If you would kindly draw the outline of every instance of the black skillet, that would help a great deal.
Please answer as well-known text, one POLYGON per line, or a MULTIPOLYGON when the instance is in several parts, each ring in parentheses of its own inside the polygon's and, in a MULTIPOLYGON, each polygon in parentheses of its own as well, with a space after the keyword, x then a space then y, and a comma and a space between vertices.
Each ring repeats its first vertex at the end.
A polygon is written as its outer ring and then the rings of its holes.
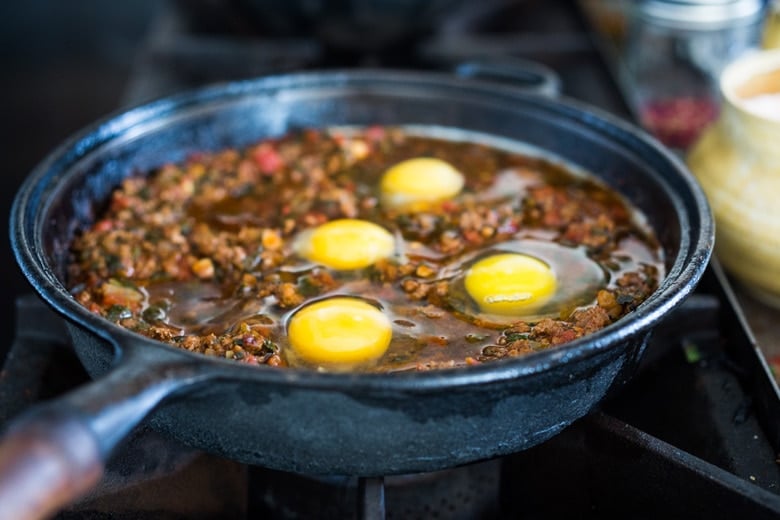
POLYGON ((712 252, 714 227, 706 200, 692 177, 676 157, 634 127, 573 101, 552 99, 503 85, 439 73, 400 71, 335 71, 294 74, 215 86, 148 104, 102 121, 57 149, 33 171, 16 196, 10 219, 12 247, 22 271, 40 297, 65 318, 76 352, 95 381, 59 399, 36 407, 14 422, 0 446, 0 517, 41 518, 77 498, 99 479, 105 459, 126 434, 143 419, 184 443, 246 463, 308 474, 371 476, 430 471, 519 451, 544 441, 590 411, 603 397, 630 377, 655 325, 689 296, 704 271, 712 252), (589 337, 523 358, 458 369, 408 374, 336 374, 247 366, 197 355, 133 334, 87 311, 73 299, 63 284, 67 244, 75 229, 91 222, 99 205, 124 176, 170 161, 179 161, 193 151, 243 145, 294 127, 379 124, 457 127, 527 143, 595 173, 645 212, 664 246, 668 274, 658 291, 629 316, 589 337))

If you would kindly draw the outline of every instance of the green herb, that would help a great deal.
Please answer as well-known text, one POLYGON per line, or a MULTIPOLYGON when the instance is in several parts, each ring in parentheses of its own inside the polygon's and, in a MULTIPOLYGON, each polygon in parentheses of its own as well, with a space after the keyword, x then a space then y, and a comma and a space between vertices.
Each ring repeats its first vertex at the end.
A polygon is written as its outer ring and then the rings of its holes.
POLYGON ((119 270, 122 266, 120 258, 116 255, 112 254, 105 254, 105 263, 109 270, 114 271, 119 270))
POLYGON ((170 279, 170 278, 169 274, 164 271, 160 270, 155 272, 151 274, 150 279, 152 281, 157 282, 166 281, 170 279))
POLYGON ((530 336, 529 335, 528 333, 506 333, 505 336, 506 340, 511 343, 512 342, 522 340, 528 340, 530 336))
POLYGON ((318 295, 320 291, 319 287, 315 284, 311 277, 307 275, 300 278, 298 282, 298 291, 301 295, 306 297, 310 297, 318 295))
POLYGON ((161 307, 156 305, 152 305, 147 308, 143 311, 142 316, 143 320, 150 323, 153 323, 165 320, 167 316, 166 311, 161 307))
POLYGON ((501 346, 497 345, 488 345, 482 349, 482 355, 492 358, 498 358, 506 356, 506 347, 501 346))
POLYGON ((127 288, 132 289, 137 291, 138 287, 134 283, 130 281, 125 279, 112 278, 107 281, 108 284, 116 287, 127 288))
POLYGON ((262 260, 262 255, 261 257, 262 250, 262 246, 258 246, 254 253, 248 255, 243 261, 243 267, 245 271, 250 272, 259 266, 262 260))
POLYGON ((251 183, 246 183, 236 188, 231 195, 236 198, 246 197, 250 196, 255 186, 251 183))
POLYGON ((162 229, 158 228, 149 228, 144 235, 144 239, 155 244, 165 237, 162 229))
POLYGON ((279 349, 279 346, 274 342, 267 338, 264 338, 262 346, 263 349, 270 352, 274 353, 278 353, 279 349))
POLYGON ((687 362, 693 364, 698 362, 702 359, 702 355, 699 349, 697 344, 687 341, 685 341, 682 346, 687 362))
POLYGON ((113 305, 106 311, 106 318, 114 322, 132 317, 132 313, 130 309, 124 306, 120 305, 113 305))
POLYGON ((414 226, 414 220, 411 216, 404 213, 405 214, 398 215, 395 220, 399 227, 404 228, 408 228, 414 226))

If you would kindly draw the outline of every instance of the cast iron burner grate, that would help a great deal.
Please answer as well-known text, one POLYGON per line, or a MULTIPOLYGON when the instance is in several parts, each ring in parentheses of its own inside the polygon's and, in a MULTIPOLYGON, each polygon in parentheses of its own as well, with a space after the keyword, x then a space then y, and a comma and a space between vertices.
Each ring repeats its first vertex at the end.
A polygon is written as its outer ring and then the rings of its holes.
MULTIPOLYGON (((567 515, 588 518, 617 516, 635 518, 680 517, 732 518, 735 513, 755 520, 780 516, 780 468, 776 462, 780 436, 780 398, 765 362, 752 341, 720 267, 714 260, 696 292, 658 327, 635 377, 594 411, 542 445, 508 456, 433 473, 369 479, 342 477, 313 477, 248 466, 183 446, 142 425, 110 459, 104 479, 89 496, 58 514, 55 520, 114 519, 304 519, 387 518, 421 519, 546 518, 567 515)), ((67 342, 62 321, 32 295, 19 299, 16 336, 0 376, 0 425, 36 402, 53 397, 90 380, 67 342)))

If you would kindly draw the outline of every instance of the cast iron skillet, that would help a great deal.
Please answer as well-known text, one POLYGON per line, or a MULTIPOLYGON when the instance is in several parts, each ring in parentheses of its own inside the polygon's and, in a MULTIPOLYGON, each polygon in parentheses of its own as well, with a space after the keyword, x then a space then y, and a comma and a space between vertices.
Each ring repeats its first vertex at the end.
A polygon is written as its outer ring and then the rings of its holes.
POLYGON ((430 471, 519 451, 546 440, 589 411, 610 391, 629 378, 655 325, 686 298, 698 282, 710 258, 715 233, 707 202, 691 175, 674 156, 634 127, 575 102, 555 100, 503 85, 435 73, 361 70, 299 73, 215 86, 134 108, 93 126, 58 149, 33 171, 18 193, 11 212, 10 228, 15 258, 37 294, 64 318, 81 361, 95 381, 63 397, 35 408, 14 422, 0 446, 0 514, 4 518, 40 518, 79 497, 99 479, 105 459, 130 430, 147 416, 152 425, 184 443, 246 463, 311 474, 373 476, 430 471), (112 188, 130 173, 185 158, 192 151, 242 145, 296 127, 378 123, 448 126, 496 135, 530 144, 590 170, 639 206, 657 231, 666 255, 668 274, 657 291, 633 313, 597 333, 564 346, 520 358, 461 369, 405 374, 334 374, 248 366, 189 353, 127 331, 87 311, 73 299, 63 284, 67 244, 75 229, 90 222, 112 188))

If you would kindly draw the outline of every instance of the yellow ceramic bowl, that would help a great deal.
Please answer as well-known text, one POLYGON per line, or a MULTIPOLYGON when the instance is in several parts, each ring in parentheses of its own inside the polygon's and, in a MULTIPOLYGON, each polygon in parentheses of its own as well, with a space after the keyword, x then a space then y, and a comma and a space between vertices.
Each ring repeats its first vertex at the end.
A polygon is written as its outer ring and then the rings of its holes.
POLYGON ((699 180, 710 202, 716 223, 715 254, 732 276, 764 301, 780 307, 780 49, 756 51, 740 58, 726 67, 719 80, 723 103, 720 117, 701 137, 688 152, 687 163, 699 180))

